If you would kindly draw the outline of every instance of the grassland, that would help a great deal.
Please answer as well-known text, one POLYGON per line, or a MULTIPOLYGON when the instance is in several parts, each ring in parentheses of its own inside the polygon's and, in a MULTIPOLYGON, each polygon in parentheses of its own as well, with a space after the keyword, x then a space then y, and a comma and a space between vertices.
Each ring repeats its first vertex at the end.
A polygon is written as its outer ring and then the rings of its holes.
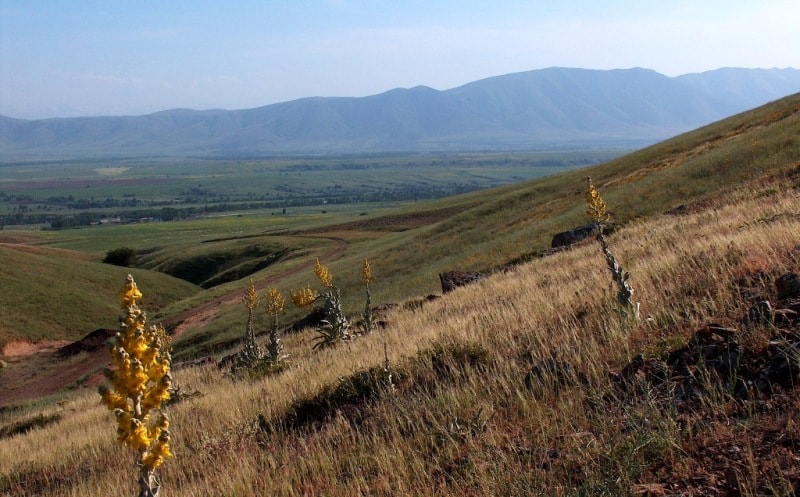
MULTIPOLYGON (((204 394, 170 407, 176 456, 161 471, 164 492, 174 495, 616 495, 737 493, 741 495, 792 495, 800 481, 796 453, 800 433, 794 421, 800 407, 793 389, 744 403, 712 385, 700 403, 681 409, 672 394, 650 387, 633 396, 621 393, 607 375, 624 367, 636 353, 663 359, 709 322, 733 327, 746 350, 756 353, 770 348, 772 329, 743 330, 738 326, 755 298, 775 299, 774 281, 781 273, 800 270, 800 141, 800 97, 793 97, 595 167, 366 216, 341 211, 334 222, 260 228, 259 236, 278 236, 295 254, 253 274, 253 279, 288 291, 312 281, 308 259, 325 254, 351 314, 360 308, 358 269, 363 256, 374 262, 373 302, 401 302, 439 291, 437 273, 446 269, 486 269, 539 252, 556 232, 585 223, 584 177, 591 174, 620 226, 609 239, 615 253, 631 273, 643 319, 633 324, 618 312, 607 268, 597 245, 590 244, 518 265, 421 306, 401 306, 384 316, 388 327, 340 347, 313 353, 313 331, 288 335, 283 339, 293 367, 281 375, 252 382, 232 380, 213 367, 176 371, 176 382, 204 394), (530 389, 524 382, 532 367, 552 358, 567 361, 584 380, 558 388, 530 389), (663 214, 682 205, 681 215, 663 214), (302 238, 312 245, 292 245, 302 238)), ((0 492, 12 495, 106 495, 133 492, 131 457, 113 443, 113 423, 93 392, 76 390, 59 405, 8 406, 0 414, 4 426, 40 418, 42 428, 0 440, 0 492)), ((234 299, 221 300, 207 322, 182 334, 175 348, 198 354, 243 332, 244 308, 234 299)), ((226 294, 242 284, 232 281, 160 309, 162 318, 226 294)), ((47 239, 47 250, 73 250, 85 241, 57 238, 47 239)), ((253 234, 246 229, 232 238, 239 244, 253 234)), ((114 290, 94 298, 114 302, 114 290)), ((197 240, 225 238, 206 231, 197 240)))
POLYGON ((144 217, 169 218, 187 218, 202 214, 258 209, 282 212, 284 208, 341 204, 431 199, 544 176, 560 170, 587 166, 620 155, 623 151, 598 149, 510 154, 421 155, 379 157, 361 156, 324 158, 266 159, 245 161, 159 160, 143 160, 91 162, 0 163, 0 224, 12 225, 41 223, 62 226, 65 219, 83 216, 83 225, 102 218, 119 217, 137 219, 144 217))

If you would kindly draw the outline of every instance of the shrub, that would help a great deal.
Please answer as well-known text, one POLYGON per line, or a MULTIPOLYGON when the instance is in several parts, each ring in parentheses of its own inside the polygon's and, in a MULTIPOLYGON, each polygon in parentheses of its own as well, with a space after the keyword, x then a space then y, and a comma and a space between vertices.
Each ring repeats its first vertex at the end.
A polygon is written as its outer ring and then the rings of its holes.
POLYGON ((108 251, 102 263, 105 263, 125 267, 130 267, 134 265, 136 260, 137 254, 135 249, 128 247, 121 247, 108 251))

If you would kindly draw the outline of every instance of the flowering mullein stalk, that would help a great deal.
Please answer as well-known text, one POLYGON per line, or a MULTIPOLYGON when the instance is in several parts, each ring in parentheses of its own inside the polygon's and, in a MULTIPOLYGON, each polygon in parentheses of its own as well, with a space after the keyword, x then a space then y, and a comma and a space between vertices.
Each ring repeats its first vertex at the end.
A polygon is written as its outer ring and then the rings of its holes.
POLYGON ((600 244, 613 278, 618 287, 617 300, 630 314, 634 319, 638 319, 639 311, 639 303, 632 301, 634 290, 629 281, 630 274, 622 269, 615 257, 611 252, 604 235, 605 226, 609 219, 609 215, 606 211, 606 204, 600 195, 599 191, 595 188, 590 177, 587 178, 588 183, 587 202, 588 207, 587 214, 592 217, 597 227, 598 232, 597 239, 600 244))
POLYGON ((142 296, 132 276, 128 274, 125 286, 120 295, 123 314, 120 318, 121 328, 114 338, 111 350, 112 368, 106 373, 112 383, 113 390, 101 385, 99 390, 104 404, 113 412, 117 420, 117 439, 120 444, 133 448, 137 453, 136 462, 140 469, 139 480, 139 497, 155 497, 159 495, 160 486, 155 476, 155 470, 168 458, 172 456, 170 447, 169 422, 167 415, 160 408, 170 397, 171 376, 170 371, 170 340, 162 326, 146 326, 146 315, 137 305, 142 296))
POLYGON ((258 306, 258 295, 253 282, 252 279, 245 291, 244 296, 242 300, 248 310, 248 318, 245 336, 243 342, 243 347, 238 356, 238 360, 239 366, 247 367, 253 366, 263 357, 263 353, 259 347, 256 339, 254 325, 254 311, 258 306))
POLYGON ((266 359, 273 365, 277 364, 287 357, 282 353, 283 347, 280 342, 279 331, 279 316, 284 307, 285 299, 281 293, 274 288, 269 288, 265 295, 265 310, 270 319, 270 328, 266 354, 266 359))
POLYGON ((369 333, 373 332, 374 322, 371 306, 371 299, 370 284, 373 278, 371 267, 369 260, 365 258, 362 268, 362 280, 365 286, 366 300, 365 308, 363 318, 363 323, 364 333, 369 333))
POLYGON ((341 307, 340 291, 333 283, 333 277, 328 268, 322 264, 317 257, 315 264, 314 272, 325 288, 321 296, 308 287, 291 293, 292 300, 295 305, 302 308, 311 306, 320 298, 324 299, 323 312, 325 317, 318 329, 319 334, 314 349, 318 348, 332 346, 341 341, 351 339, 350 326, 341 307))

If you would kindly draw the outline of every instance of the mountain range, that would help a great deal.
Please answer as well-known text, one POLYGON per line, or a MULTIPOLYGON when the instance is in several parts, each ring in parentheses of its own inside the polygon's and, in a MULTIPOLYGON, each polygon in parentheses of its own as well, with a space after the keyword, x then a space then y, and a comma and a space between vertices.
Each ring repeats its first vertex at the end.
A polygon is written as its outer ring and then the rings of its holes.
POLYGON ((444 91, 422 86, 406 89, 397 89, 366 97, 312 97, 245 110, 198 110, 176 109, 138 116, 83 117, 24 120, 0 116, 0 161, 178 157, 235 158, 290 154, 326 154, 447 151, 514 150, 572 147, 637 147, 653 143, 779 98, 800 91, 800 70, 724 68, 708 72, 669 77, 647 69, 594 70, 567 68, 550 68, 487 78, 444 91))

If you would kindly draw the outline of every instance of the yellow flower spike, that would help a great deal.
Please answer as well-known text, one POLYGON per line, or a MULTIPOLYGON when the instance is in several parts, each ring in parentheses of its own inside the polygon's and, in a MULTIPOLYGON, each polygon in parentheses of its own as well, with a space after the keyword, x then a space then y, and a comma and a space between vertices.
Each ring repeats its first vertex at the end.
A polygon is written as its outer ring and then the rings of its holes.
POLYGON ((266 304, 265 302, 266 312, 271 316, 276 316, 284 309, 285 299, 281 293, 277 289, 273 288, 269 288, 265 294, 266 304))
POLYGON ((143 296, 129 274, 124 288, 119 295, 123 311, 120 321, 120 331, 115 337, 115 342, 110 354, 112 366, 108 375, 114 390, 100 387, 101 401, 116 415, 118 443, 138 451, 140 495, 151 495, 159 486, 153 472, 170 454, 166 431, 169 425, 161 408, 170 396, 171 377, 169 373, 171 360, 169 350, 172 342, 162 326, 146 326, 146 313, 138 307, 138 302, 143 296))
POLYGON ((588 207, 587 214, 591 216, 594 221, 598 223, 603 223, 609 220, 609 216, 606 211, 606 204, 599 192, 593 185, 590 177, 587 178, 588 183, 587 202, 588 207))
POLYGON ((331 288, 333 276, 332 275, 327 267, 321 264, 319 258, 316 258, 316 261, 314 271, 316 275, 322 284, 327 288, 331 288))
POLYGON ((362 278, 365 284, 369 285, 373 277, 371 267, 369 260, 365 258, 362 268, 362 278))
POLYGON ((258 294, 255 287, 253 280, 250 280, 249 285, 245 290, 243 301, 246 307, 251 311, 257 307, 258 307, 258 294))
POLYGON ((295 292, 291 292, 291 298, 294 305, 298 307, 303 308, 311 306, 315 302, 318 297, 317 293, 309 287, 306 287, 295 292))
POLYGON ((130 433, 127 441, 133 448, 141 452, 147 448, 150 445, 151 441, 148 436, 146 427, 137 418, 132 418, 130 425, 130 433))
POLYGON ((142 299, 142 293, 138 289, 132 275, 128 274, 126 284, 123 290, 119 296, 122 303, 123 307, 136 306, 138 300, 142 299))

